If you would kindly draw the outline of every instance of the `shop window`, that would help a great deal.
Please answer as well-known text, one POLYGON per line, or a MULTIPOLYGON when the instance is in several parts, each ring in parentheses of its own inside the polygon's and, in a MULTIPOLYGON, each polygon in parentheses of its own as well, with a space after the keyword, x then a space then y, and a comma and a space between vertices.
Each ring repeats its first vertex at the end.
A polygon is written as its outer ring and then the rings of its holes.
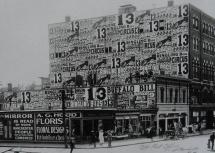
POLYGON ((192 122, 195 123, 199 122, 199 112, 195 112, 194 110, 193 115, 192 122))
POLYGON ((138 119, 131 119, 130 121, 130 125, 128 125, 132 127, 130 128, 129 126, 129 130, 128 128, 129 132, 137 132, 138 130, 137 125, 138 127, 138 119), (131 130, 131 128, 132 128, 132 129, 131 130))
POLYGON ((124 131, 123 126, 123 121, 125 120, 116 120, 116 132, 115 130, 117 136, 118 135, 122 135, 124 131))
POLYGON ((162 87, 160 87, 160 102, 163 103, 164 103, 164 88, 162 87))
POLYGON ((149 116, 140 116, 140 119, 141 125, 144 130, 149 127, 150 127, 150 123, 151 117, 149 116))

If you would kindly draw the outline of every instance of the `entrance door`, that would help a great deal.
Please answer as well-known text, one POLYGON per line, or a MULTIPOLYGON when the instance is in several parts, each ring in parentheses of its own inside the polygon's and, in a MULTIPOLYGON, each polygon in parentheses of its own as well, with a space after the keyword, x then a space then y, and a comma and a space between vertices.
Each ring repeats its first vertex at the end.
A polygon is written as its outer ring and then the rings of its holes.
POLYGON ((93 128, 92 129, 93 125, 92 122, 93 124, 92 120, 83 120, 83 139, 90 139, 91 130, 92 132, 93 128))
POLYGON ((74 119, 70 119, 70 128, 69 129, 72 137, 72 132, 74 129, 74 133, 73 134, 77 137, 79 137, 81 135, 80 132, 81 127, 80 124, 80 120, 74 119))
POLYGON ((166 128, 165 125, 165 119, 161 119, 160 121, 159 119, 159 127, 161 128, 159 132, 161 133, 159 133, 160 135, 164 134, 166 128))

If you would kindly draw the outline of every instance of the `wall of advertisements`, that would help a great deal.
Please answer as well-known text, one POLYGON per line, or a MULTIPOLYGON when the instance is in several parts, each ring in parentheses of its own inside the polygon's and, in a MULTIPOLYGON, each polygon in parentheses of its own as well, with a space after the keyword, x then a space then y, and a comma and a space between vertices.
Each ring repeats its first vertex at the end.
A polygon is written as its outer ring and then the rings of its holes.
POLYGON ((51 108, 52 109, 60 109, 62 104, 60 89, 43 89, 41 90, 27 90, 23 91, 15 92, 9 94, 6 92, 5 92, 3 108, 1 109, 6 110, 47 110, 51 108))
POLYGON ((77 75, 81 76, 83 80, 83 85, 88 85, 92 83, 99 86, 104 85, 102 86, 113 84, 117 81, 122 85, 135 83, 140 81, 145 82, 150 81, 151 74, 159 74, 187 78, 189 73, 188 68, 188 54, 189 42, 188 27, 189 5, 184 5, 141 11, 137 11, 132 13, 117 15, 113 15, 102 17, 78 20, 67 22, 49 25, 50 66, 50 77, 53 88, 61 86, 63 82, 73 79, 69 84, 73 84, 77 75), (137 76, 136 72, 140 72, 137 76))
MULTIPOLYGON (((65 101, 67 109, 74 108, 90 108, 88 109, 97 108, 113 108, 117 107, 124 108, 130 108, 128 107, 134 108, 139 107, 144 108, 153 106, 155 102, 155 83, 140 83, 142 84, 121 85, 103 86, 97 87, 99 86, 93 87, 84 87, 68 88, 65 92, 66 96, 65 101)), ((5 102, 3 106, 3 110, 48 110, 61 109, 62 105, 62 102, 60 89, 43 89, 45 90, 25 91, 21 91, 15 94, 14 93, 13 101, 9 101, 7 97, 5 97, 5 102)))
MULTIPOLYGON (((114 101, 112 98, 114 94, 107 93, 108 89, 119 84, 122 88, 132 86, 136 84, 152 83, 154 74, 172 76, 177 77, 188 78, 189 71, 188 67, 189 37, 188 33, 189 9, 189 5, 185 4, 179 6, 167 7, 141 11, 125 14, 120 14, 101 17, 54 24, 49 25, 49 39, 50 71, 50 78, 52 87, 62 87, 62 85, 70 86, 86 87, 79 90, 74 100, 67 103, 68 107, 90 107, 105 106, 112 107, 114 101), (90 92, 94 95, 88 98, 87 96, 90 92), (105 98, 98 99, 97 96, 104 96, 105 98)), ((131 92, 124 94, 118 93, 117 97, 122 100, 117 102, 117 106, 120 103, 127 105, 126 103, 130 103, 130 99, 133 99, 142 97, 142 101, 148 101, 147 97, 154 95, 149 93, 150 96, 142 96, 149 94, 134 95, 137 93, 131 92)))
MULTIPOLYGON (((29 112, 24 112, 12 113, 9 112, 5 113, 0 113, 0 140, 13 140, 34 141, 63 141, 64 137, 63 115, 59 112, 29 112)), ((81 117, 81 113, 79 112, 75 112, 69 113, 70 112, 66 113, 66 119, 72 118, 76 118, 76 119, 81 117)), ((66 127, 67 131, 68 134, 69 125, 67 123, 66 127)))

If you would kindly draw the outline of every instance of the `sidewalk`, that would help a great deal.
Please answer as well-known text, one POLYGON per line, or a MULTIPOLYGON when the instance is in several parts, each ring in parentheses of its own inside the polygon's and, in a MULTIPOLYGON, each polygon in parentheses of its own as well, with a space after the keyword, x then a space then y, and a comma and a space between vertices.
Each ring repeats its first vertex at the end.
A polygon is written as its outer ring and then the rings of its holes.
MULTIPOLYGON (((157 142, 160 141, 164 141, 171 140, 162 137, 156 136, 157 137, 153 137, 153 139, 147 138, 136 138, 132 139, 118 140, 112 141, 112 147, 120 147, 124 146, 140 144, 157 142)), ((2 143, 1 141, 0 146, 1 147, 12 147, 29 148, 57 148, 61 149, 65 147, 65 145, 63 144, 42 143, 2 143)), ((94 148, 93 144, 76 144, 75 147, 77 149, 94 149, 103 148, 107 148, 108 146, 107 142, 106 142, 102 145, 101 146, 98 142, 96 145, 96 148, 94 148)), ((204 132, 203 130, 201 134, 197 132, 195 133, 187 134, 186 137, 190 137, 194 136, 205 135, 209 134, 213 131, 211 130, 205 130, 204 132)), ((69 145, 68 146, 69 148, 69 145)))

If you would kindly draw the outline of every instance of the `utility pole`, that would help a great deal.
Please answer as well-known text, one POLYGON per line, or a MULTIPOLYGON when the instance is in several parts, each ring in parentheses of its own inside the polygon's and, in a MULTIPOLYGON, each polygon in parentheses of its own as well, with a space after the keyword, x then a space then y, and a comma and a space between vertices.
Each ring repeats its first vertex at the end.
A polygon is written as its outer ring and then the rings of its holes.
POLYGON ((63 120, 64 134, 64 140, 65 148, 68 148, 67 142, 67 138, 66 125, 65 110, 65 91, 63 88, 61 91, 62 104, 62 108, 63 120))

